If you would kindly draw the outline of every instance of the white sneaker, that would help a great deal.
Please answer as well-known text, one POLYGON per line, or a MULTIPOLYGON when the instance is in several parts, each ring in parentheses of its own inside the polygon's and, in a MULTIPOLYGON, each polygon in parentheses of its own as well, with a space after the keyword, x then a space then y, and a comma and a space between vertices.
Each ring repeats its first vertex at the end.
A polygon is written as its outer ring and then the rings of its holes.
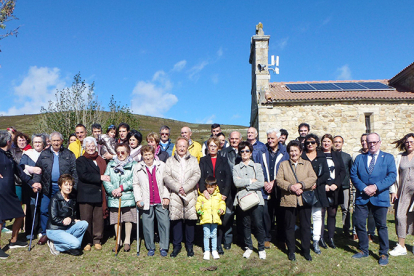
POLYGON ((47 243, 49 247, 50 251, 51 254, 54 255, 58 255, 61 253, 57 250, 56 249, 53 242, 50 240, 48 240, 47 243))
POLYGON ((40 233, 38 233, 37 238, 38 239, 40 239, 43 235, 40 233))
POLYGON ((244 258, 249 258, 253 251, 254 250, 252 250, 248 248, 247 248, 243 255, 244 258))
POLYGON ((218 253, 218 251, 214 250, 213 252, 212 250, 212 255, 213 259, 219 259, 220 257, 218 253))
POLYGON ((392 256, 396 256, 407 255, 407 251, 406 247, 403 247, 399 244, 396 245, 398 246, 394 247, 395 248, 388 253, 392 256))
POLYGON ((260 251, 259 252, 259 258, 264 260, 265 258, 266 260, 266 251, 264 250, 260 251))
POLYGON ((204 254, 203 259, 206 260, 210 260, 210 253, 211 252, 208 251, 204 252, 204 254))

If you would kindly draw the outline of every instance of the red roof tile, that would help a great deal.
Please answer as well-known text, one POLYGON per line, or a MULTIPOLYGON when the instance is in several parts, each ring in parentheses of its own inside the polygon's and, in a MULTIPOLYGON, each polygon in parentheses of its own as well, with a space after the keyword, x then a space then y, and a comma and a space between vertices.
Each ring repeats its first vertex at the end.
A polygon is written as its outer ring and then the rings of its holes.
MULTIPOLYGON (((358 91, 347 91, 339 92, 341 91, 329 92, 290 92, 288 88, 283 85, 286 84, 293 84, 316 83, 327 83, 350 82, 380 82, 389 85, 387 80, 360 80, 356 81, 322 81, 300 82, 277 82, 269 84, 270 92, 271 102, 292 102, 310 100, 342 100, 340 101, 349 100, 414 100, 414 93, 398 87, 394 90, 380 91, 382 90, 358 91)), ((262 103, 266 103, 265 99, 262 103)))

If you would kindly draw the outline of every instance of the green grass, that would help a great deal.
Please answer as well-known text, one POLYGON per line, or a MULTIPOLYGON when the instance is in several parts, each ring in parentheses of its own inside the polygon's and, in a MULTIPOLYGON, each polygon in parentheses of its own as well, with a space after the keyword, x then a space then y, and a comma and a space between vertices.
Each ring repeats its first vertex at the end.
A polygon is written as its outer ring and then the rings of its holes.
MULTIPOLYGON (((10 249, 6 252, 11 256, 6 260, 0 260, 0 274, 11 275, 145 275, 412 275, 414 256, 411 252, 413 241, 413 236, 407 237, 407 248, 410 252, 406 256, 390 257, 389 265, 385 267, 380 267, 377 262, 378 254, 378 238, 374 239, 374 243, 370 243, 370 256, 361 260, 355 260, 350 257, 357 251, 357 243, 342 237, 340 221, 341 212, 338 212, 337 223, 337 233, 335 237, 337 249, 321 249, 323 254, 317 255, 312 252, 313 262, 308 262, 300 255, 298 246, 296 252, 296 262, 289 262, 286 253, 272 244, 272 248, 267 250, 267 260, 260 260, 256 250, 249 259, 242 258, 243 250, 235 245, 218 260, 204 261, 201 245, 202 241, 200 232, 196 240, 197 244, 194 248, 195 254, 194 258, 188 258, 184 249, 176 258, 160 257, 158 247, 154 257, 147 257, 143 239, 141 243, 141 254, 138 258, 135 252, 136 244, 134 239, 131 252, 126 253, 121 250, 116 258, 111 251, 114 245, 114 239, 110 238, 103 246, 103 250, 86 252, 81 256, 75 257, 64 254, 57 256, 51 255, 47 245, 42 246, 36 245, 29 253, 27 249, 10 249)), ((390 250, 396 245, 396 238, 393 214, 388 214, 388 221, 390 244, 390 250)), ((1 240, 3 249, 8 242, 10 235, 3 234, 1 240)), ((257 246, 256 240, 253 246, 257 246)), ((299 239, 296 244, 299 246, 299 239)), ((10 222, 6 225, 10 227, 10 222)))
MULTIPOLYGON (((200 142, 200 143, 206 141, 210 135, 210 124, 203 124, 191 123, 169 119, 140 115, 136 114, 135 116, 139 121, 139 126, 130 126, 140 131, 143 135, 143 140, 145 145, 145 138, 148 133, 153 131, 159 133, 159 128, 163 125, 168 125, 171 129, 171 139, 174 141, 180 134, 181 128, 184 126, 188 126, 192 129, 193 135, 193 140, 200 142)), ((38 113, 33 115, 4 116, 0 116, 0 129, 5 129, 11 126, 15 127, 18 130, 30 135, 39 131, 36 128, 36 123, 39 117, 38 113)), ((227 138, 231 131, 236 130, 241 132, 243 136, 246 136, 247 130, 247 126, 229 125, 221 125, 223 131, 227 138)), ((73 128, 74 133, 75 126, 66 126, 73 128)), ((89 133, 90 131, 89 126, 87 126, 89 133)), ((91 136, 91 133, 87 134, 91 136)))

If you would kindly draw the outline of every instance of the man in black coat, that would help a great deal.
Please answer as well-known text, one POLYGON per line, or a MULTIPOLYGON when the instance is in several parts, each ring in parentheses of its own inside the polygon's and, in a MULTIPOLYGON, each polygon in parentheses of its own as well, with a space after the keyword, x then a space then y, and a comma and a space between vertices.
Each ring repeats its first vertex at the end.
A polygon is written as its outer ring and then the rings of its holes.
POLYGON ((343 232, 345 236, 349 236, 350 234, 351 223, 350 222, 350 214, 349 210, 350 204, 350 171, 352 167, 353 161, 351 155, 347 153, 342 151, 342 146, 343 148, 344 140, 340 135, 334 137, 333 141, 335 149, 340 152, 343 162, 345 166, 345 177, 342 184, 343 200, 343 204, 340 205, 342 212, 342 218, 343 232))
MULTIPOLYGON (((28 184, 36 192, 40 187, 40 183, 35 183, 29 176, 25 174, 23 170, 13 159, 12 155, 9 150, 10 150, 12 144, 10 132, 5 131, 0 131, 0 230, 2 227, 3 221, 8 220, 15 219, 12 229, 12 236, 10 240, 9 248, 27 247, 27 242, 18 241, 17 239, 19 231, 22 225, 25 215, 22 209, 20 201, 17 196, 15 190, 15 174, 21 179, 24 184, 28 184)), ((7 254, 0 248, 0 259, 7 259, 9 255, 7 254)), ((0 239, 1 237, 1 230, 0 232, 0 239)))
POLYGON ((71 174, 75 181, 74 189, 77 189, 78 178, 76 168, 76 159, 75 154, 62 146, 63 140, 62 134, 58 132, 54 132, 50 134, 51 147, 43 151, 40 155, 36 163, 36 167, 40 167, 42 170, 42 174, 35 174, 32 179, 36 182, 40 182, 42 187, 42 194, 40 210, 40 218, 42 230, 42 237, 38 242, 39 245, 43 245, 47 242, 46 231, 46 227, 49 215, 48 214, 48 209, 51 197, 56 193, 60 191, 57 182, 61 174, 71 174))

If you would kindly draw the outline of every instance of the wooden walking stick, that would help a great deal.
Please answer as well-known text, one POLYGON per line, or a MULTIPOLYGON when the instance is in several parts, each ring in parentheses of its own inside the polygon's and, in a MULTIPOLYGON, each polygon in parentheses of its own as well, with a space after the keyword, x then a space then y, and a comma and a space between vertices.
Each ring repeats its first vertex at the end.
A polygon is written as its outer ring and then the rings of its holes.
POLYGON ((118 245, 119 247, 118 239, 120 232, 119 234, 120 223, 121 207, 121 197, 119 197, 119 201, 118 216, 118 220, 116 236, 116 241, 115 252, 115 256, 117 256, 118 252, 118 245))

